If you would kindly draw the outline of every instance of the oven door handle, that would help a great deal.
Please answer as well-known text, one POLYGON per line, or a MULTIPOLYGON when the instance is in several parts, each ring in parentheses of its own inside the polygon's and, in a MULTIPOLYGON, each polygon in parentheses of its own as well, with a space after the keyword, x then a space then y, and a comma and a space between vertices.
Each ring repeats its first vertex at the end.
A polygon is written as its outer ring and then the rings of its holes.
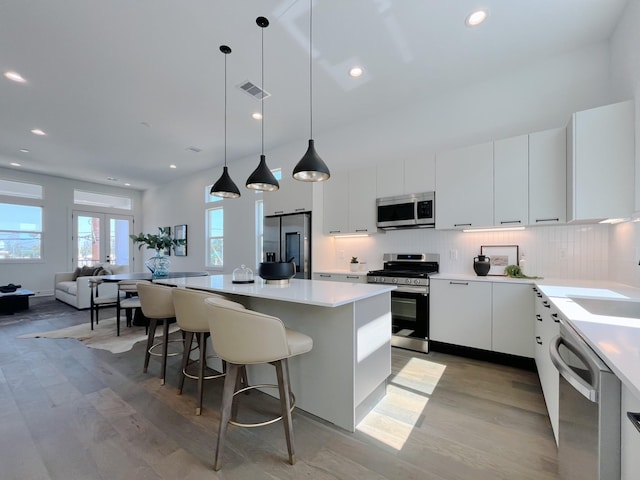
POLYGON ((426 296, 430 292, 426 291, 425 291, 424 287, 401 286, 400 286, 399 286, 391 293, 395 292, 402 293, 415 293, 420 294, 426 296))
POLYGON ((577 391, 583 396, 594 403, 598 403, 599 378, 598 371, 598 367, 579 349, 574 347, 570 342, 566 342, 561 336, 556 336, 550 343, 549 351, 551 361, 558 371, 561 376, 577 391), (561 344, 563 345, 581 360, 589 369, 594 385, 590 384, 579 376, 574 373, 570 366, 565 363, 559 352, 559 348, 561 344))

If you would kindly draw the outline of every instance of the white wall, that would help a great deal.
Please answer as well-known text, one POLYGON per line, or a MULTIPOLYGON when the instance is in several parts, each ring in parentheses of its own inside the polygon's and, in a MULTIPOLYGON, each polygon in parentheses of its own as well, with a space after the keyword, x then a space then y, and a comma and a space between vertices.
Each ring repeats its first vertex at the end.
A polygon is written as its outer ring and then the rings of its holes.
MULTIPOLYGON (((0 168, 0 179, 39 184, 43 186, 44 198, 40 204, 44 207, 43 220, 43 259, 39 262, 0 263, 0 285, 11 283, 18 284, 39 294, 53 294, 54 272, 73 271, 72 260, 72 220, 71 215, 74 208, 73 199, 74 189, 132 197, 134 210, 126 213, 133 216, 139 225, 142 211, 142 193, 134 190, 66 179, 58 177, 25 172, 15 169, 0 168)), ((0 201, 15 203, 17 199, 9 197, 0 197, 0 201)), ((85 206, 75 209, 84 211, 93 210, 85 206)))

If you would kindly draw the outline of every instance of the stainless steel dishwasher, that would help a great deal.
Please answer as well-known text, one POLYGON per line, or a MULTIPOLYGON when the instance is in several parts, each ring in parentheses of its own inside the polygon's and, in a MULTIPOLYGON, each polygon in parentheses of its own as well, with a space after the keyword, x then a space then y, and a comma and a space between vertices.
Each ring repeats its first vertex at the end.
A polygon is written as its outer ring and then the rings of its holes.
POLYGON ((620 479, 620 381, 573 329, 569 324, 561 323, 559 336, 555 337, 550 344, 551 361, 560 373, 559 406, 559 435, 558 456, 560 477, 564 480, 607 480, 620 479))

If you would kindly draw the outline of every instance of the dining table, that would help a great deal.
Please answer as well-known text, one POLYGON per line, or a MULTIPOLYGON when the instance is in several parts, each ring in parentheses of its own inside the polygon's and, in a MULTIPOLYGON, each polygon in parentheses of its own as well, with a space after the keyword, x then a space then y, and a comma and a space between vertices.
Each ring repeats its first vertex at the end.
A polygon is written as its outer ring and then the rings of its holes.
MULTIPOLYGON (((99 278, 104 282, 112 282, 129 281, 144 280, 153 281, 155 280, 176 279, 192 277, 201 277, 210 275, 205 271, 187 271, 185 272, 171 272, 161 277, 153 278, 152 273, 150 272, 134 272, 100 276, 99 278)), ((140 308, 136 308, 133 317, 132 324, 135 326, 148 326, 148 319, 145 317, 140 308)))

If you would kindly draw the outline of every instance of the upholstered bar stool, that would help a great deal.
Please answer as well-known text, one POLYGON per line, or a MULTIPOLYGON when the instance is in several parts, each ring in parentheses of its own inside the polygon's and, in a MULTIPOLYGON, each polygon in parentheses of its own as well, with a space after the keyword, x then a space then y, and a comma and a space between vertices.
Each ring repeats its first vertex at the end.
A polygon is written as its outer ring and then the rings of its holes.
MULTIPOLYGON (((204 380, 214 379, 223 377, 226 366, 223 360, 223 373, 219 374, 206 375, 207 347, 207 339, 210 335, 208 316, 204 302, 204 298, 216 298, 220 300, 225 300, 222 296, 195 290, 176 288, 172 291, 175 312, 178 325, 185 334, 185 338, 181 369, 181 375, 178 394, 182 394, 185 378, 197 379, 197 400, 196 415, 200 415, 202 410, 204 380), (195 335, 199 351, 199 360, 190 362, 190 353, 195 335), (189 365, 198 362, 196 375, 188 372, 189 365)), ((244 308, 241 304, 236 304, 238 308, 244 308)))
POLYGON ((102 279, 93 278, 88 281, 91 292, 90 303, 90 314, 91 330, 94 330, 94 314, 95 316, 95 323, 98 324, 99 320, 99 311, 101 308, 116 307, 118 301, 117 297, 100 295, 99 286, 103 283, 102 279))
POLYGON ((133 315, 135 310, 142 307, 139 299, 137 287, 138 283, 151 283, 146 280, 124 280, 119 282, 118 283, 118 287, 117 308, 116 312, 117 318, 117 336, 120 336, 120 327, 121 311, 124 310, 126 317, 126 326, 131 328, 133 315))
MULTIPOLYGON (((152 355, 161 357, 161 384, 165 385, 167 357, 172 356, 179 355, 179 352, 172 353, 168 353, 169 341, 168 337, 170 325, 176 322, 172 293, 173 287, 166 286, 150 283, 146 284, 138 284, 137 289, 143 314, 149 319, 147 346, 145 354, 144 367, 144 372, 147 372, 150 356, 152 355), (154 344, 155 333, 158 323, 162 323, 163 327, 163 337, 160 343, 154 344), (154 351, 158 348, 162 348, 159 353, 154 351)), ((182 342, 182 339, 174 341, 182 342)))
POLYGON ((313 341, 311 337, 285 327, 279 318, 249 310, 235 308, 216 298, 206 298, 205 303, 207 309, 212 342, 218 356, 227 362, 227 371, 224 384, 219 431, 215 456, 214 469, 219 471, 228 423, 246 427, 265 425, 277 420, 283 419, 290 464, 295 464, 294 440, 291 413, 295 402, 290 386, 288 358, 308 352, 313 348, 313 341), (256 385, 238 390, 238 375, 247 365, 269 363, 276 367, 281 413, 281 417, 261 424, 240 424, 231 419, 234 395, 250 388, 269 387, 271 385, 256 385))

